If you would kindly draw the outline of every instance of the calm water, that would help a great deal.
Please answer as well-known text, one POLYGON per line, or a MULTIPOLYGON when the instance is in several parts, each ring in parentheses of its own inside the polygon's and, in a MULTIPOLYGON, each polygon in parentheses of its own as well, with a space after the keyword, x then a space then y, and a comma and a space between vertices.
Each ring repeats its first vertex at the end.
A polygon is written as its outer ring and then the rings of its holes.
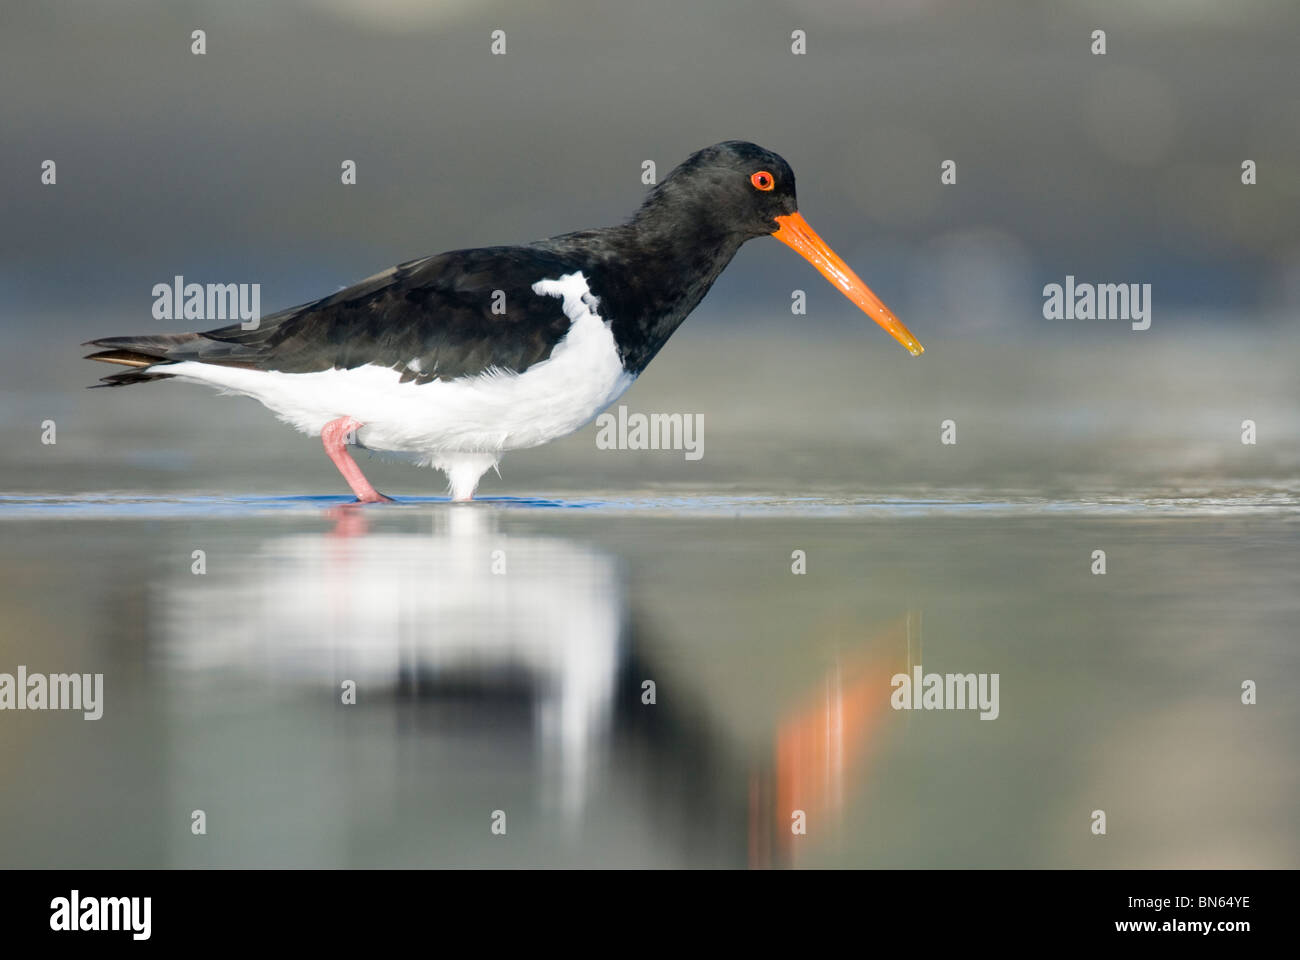
POLYGON ((1283 492, 1199 501, 1162 497, 1104 500, 966 496, 865 499, 674 494, 491 501, 464 507, 426 498, 391 508, 343 509, 341 497, 238 498, 110 494, 1 500, 5 670, 103 672, 104 718, 24 711, 1 718, 0 863, 31 866, 818 865, 857 866, 1297 866, 1296 709, 1299 501, 1283 492), (927 672, 999 674, 998 713, 892 710, 890 678, 918 664, 927 672), (1259 704, 1240 704, 1242 680, 1259 683, 1259 704), (207 812, 207 836, 190 835, 192 810, 207 812), (1106 810, 1107 836, 1089 833, 1092 810, 1106 810), (1090 573, 1092 550, 1107 551, 1107 575, 1090 573), (807 836, 792 835, 790 810, 805 811, 807 836), (356 682, 356 705, 341 704, 343 681, 356 682), (490 832, 494 810, 506 813, 506 836, 490 832), (792 574, 793 551, 804 551, 806 574, 792 574), (205 574, 195 574, 193 551, 204 550, 205 574), (654 681, 655 704, 643 703, 644 682, 654 681))
POLYGON ((0 671, 104 673, 104 717, 37 711, 0 712, 0 864, 29 866, 822 865, 849 866, 1300 866, 1300 654, 1300 423, 1295 414, 1295 338, 1263 351, 1243 338, 1189 338, 1170 325, 1161 337, 1019 347, 935 341, 916 363, 847 328, 813 340, 680 335, 625 399, 632 411, 703 413, 705 454, 596 450, 592 428, 545 448, 508 456, 472 506, 446 504, 430 471, 363 459, 377 487, 405 500, 395 507, 343 509, 342 485, 315 442, 278 425, 255 404, 173 385, 86 392, 93 374, 63 336, 10 355, 0 397, 0 671), (924 673, 998 675, 997 719, 968 710, 893 710, 891 678, 920 664, 924 673), (940 421, 957 420, 957 445, 939 444, 940 421), (1258 444, 1240 443, 1242 419, 1258 423, 1258 444), (207 835, 191 835, 191 811, 207 813, 207 835), (1105 810, 1107 835, 1090 833, 1092 811, 1105 810), (1241 704, 1242 682, 1258 684, 1258 704, 1241 704), (57 422, 57 444, 39 442, 44 420, 57 422), (1093 551, 1105 550, 1107 574, 1091 573, 1093 551), (793 810, 805 814, 807 835, 791 834, 793 810), (505 813, 506 835, 491 833, 494 811, 505 813), (356 684, 356 705, 340 702, 346 681, 356 684))

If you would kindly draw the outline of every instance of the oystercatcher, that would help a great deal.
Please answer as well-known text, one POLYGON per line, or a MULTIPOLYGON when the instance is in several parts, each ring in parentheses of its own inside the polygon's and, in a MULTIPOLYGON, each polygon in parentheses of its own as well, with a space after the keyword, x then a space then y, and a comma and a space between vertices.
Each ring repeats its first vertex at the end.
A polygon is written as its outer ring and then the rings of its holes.
POLYGON ((794 172, 783 158, 750 142, 728 141, 697 151, 652 189, 636 213, 623 225, 571 233, 524 245, 461 250, 409 261, 325 298, 265 317, 254 330, 235 325, 198 333, 103 338, 84 345, 102 348, 87 358, 134 368, 102 379, 102 387, 170 379, 209 384, 227 393, 251 396, 303 433, 321 436, 326 451, 361 502, 388 500, 371 486, 345 447, 350 443, 374 451, 412 456, 447 473, 452 499, 470 500, 482 476, 506 451, 536 446, 578 430, 624 393, 700 301, 745 240, 771 234, 798 252, 915 356, 924 350, 914 336, 826 244, 797 212, 794 172))

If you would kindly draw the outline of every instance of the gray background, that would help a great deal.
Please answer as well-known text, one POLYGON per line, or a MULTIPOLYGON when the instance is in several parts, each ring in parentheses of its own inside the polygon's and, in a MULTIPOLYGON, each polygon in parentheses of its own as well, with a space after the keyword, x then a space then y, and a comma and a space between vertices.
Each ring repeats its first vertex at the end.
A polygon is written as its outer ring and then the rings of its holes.
MULTIPOLYGON (((635 409, 705 413, 710 453, 697 466, 641 457, 632 473, 660 480, 786 482, 1014 483, 1047 490, 1068 475, 1097 472, 1102 488, 1170 474, 1278 478, 1297 468, 1292 391, 1300 285, 1300 124, 1294 44, 1300 13, 1293 3, 698 3, 509 5, 484 3, 9 3, 0 40, 0 206, 0 328, 11 346, 0 354, 7 488, 31 491, 172 483, 158 465, 256 492, 333 492, 312 442, 288 434, 249 401, 213 402, 200 387, 82 395, 101 370, 79 360, 79 340, 186 327, 151 318, 152 286, 180 274, 195 282, 261 282, 264 312, 324 295, 399 260, 458 247, 514 242, 623 219, 642 199, 641 161, 655 159, 661 176, 694 149, 725 138, 749 138, 784 154, 799 174, 801 210, 928 346, 922 361, 909 358, 788 250, 766 239, 750 243, 626 401, 635 409), (1041 288, 1070 274, 1082 281, 1152 283, 1153 329, 1134 334, 1123 321, 1044 321, 1041 288), (960 416, 981 442, 955 458, 935 442, 938 419, 960 416), (85 436, 57 452, 32 443, 46 416, 85 436), (1245 417, 1261 423, 1261 446, 1242 449, 1236 434, 1245 417), (794 288, 809 291, 808 317, 788 313, 794 288), (57 159, 58 186, 39 184, 40 161, 57 159), (339 185, 341 160, 358 162, 358 185, 339 185), (1258 162, 1259 185, 1240 185, 1241 160, 1258 162), (189 32, 207 30, 208 54, 191 56, 189 32), (1095 27, 1108 30, 1107 56, 1089 54, 1095 27), (489 34, 506 29, 508 54, 489 55, 489 34), (808 55, 790 54, 791 30, 807 30, 808 55), (939 163, 957 161, 958 185, 940 185, 939 163)), ((543 451, 506 459, 507 487, 489 478, 485 491, 554 489, 575 473, 607 483, 626 480, 627 458, 595 458, 590 431, 543 451)), ((380 463, 377 483, 435 493, 441 481, 380 463)))

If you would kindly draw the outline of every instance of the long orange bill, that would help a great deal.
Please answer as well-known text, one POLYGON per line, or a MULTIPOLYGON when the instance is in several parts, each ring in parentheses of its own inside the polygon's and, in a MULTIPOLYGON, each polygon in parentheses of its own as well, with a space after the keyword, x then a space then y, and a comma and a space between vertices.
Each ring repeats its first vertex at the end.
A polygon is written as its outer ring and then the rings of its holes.
POLYGON ((888 332, 915 357, 924 352, 923 346, 892 312, 817 234, 798 212, 775 217, 779 227, 772 235, 796 251, 811 263, 834 285, 862 310, 888 332))

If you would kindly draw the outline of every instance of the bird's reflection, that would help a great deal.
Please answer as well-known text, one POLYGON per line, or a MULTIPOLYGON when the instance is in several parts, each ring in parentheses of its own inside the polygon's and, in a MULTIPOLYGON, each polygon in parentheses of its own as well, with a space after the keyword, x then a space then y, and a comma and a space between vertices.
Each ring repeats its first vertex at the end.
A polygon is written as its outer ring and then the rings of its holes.
POLYGON ((357 701, 379 697, 434 698, 449 691, 486 698, 523 695, 534 705, 534 729, 543 750, 557 761, 566 809, 581 809, 591 757, 604 748, 621 649, 622 587, 612 557, 566 540, 501 535, 488 512, 456 508, 436 517, 430 534, 371 532, 363 510, 340 508, 331 534, 269 538, 255 555, 223 569, 218 558, 202 583, 183 583, 167 607, 184 613, 169 622, 168 644, 175 666, 199 671, 248 670, 277 684, 340 689, 345 681, 355 681, 357 701))
POLYGON ((165 647, 171 666, 197 678, 255 677, 283 697, 286 690, 340 700, 345 682, 354 681, 359 706, 387 705, 396 718, 405 704, 434 712, 437 736, 477 743, 484 728, 505 755, 522 734, 531 740, 538 767, 528 775, 547 807, 562 810, 562 822, 578 825, 594 803, 621 797, 613 816, 652 830, 670 862, 763 867, 798 864, 801 840, 791 829, 791 812, 800 809, 823 837, 860 778, 906 646, 907 618, 865 635, 856 622, 814 629, 844 639, 821 679, 774 714, 768 749, 756 752, 727 733, 707 700, 670 696, 649 708, 642 697, 645 678, 662 675, 661 645, 634 608, 620 560, 599 548, 565 538, 501 533, 498 513, 476 508, 451 508, 420 519, 427 532, 391 530, 363 509, 338 508, 330 532, 267 537, 250 556, 210 556, 205 577, 177 578, 166 585, 165 647))
MULTIPOLYGON (((846 786, 860 781, 856 773, 868 763, 889 703, 882 692, 890 690, 890 678, 898 667, 898 651, 906 651, 910 663, 913 648, 919 643, 917 618, 909 614, 872 632, 870 636, 839 649, 820 682, 781 715, 776 728, 770 767, 760 763, 751 779, 749 864, 753 867, 796 864, 799 860, 801 835, 793 830, 792 814, 798 810, 806 819, 838 828, 846 799, 846 786)), ((838 625, 831 629, 838 635, 853 635, 857 629, 838 625)))

